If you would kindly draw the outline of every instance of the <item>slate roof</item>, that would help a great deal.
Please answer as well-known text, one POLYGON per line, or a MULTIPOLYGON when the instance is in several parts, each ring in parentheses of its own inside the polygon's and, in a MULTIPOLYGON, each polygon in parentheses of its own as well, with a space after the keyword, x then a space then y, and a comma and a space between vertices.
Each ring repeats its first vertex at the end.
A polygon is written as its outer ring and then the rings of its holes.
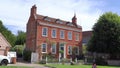
POLYGON ((79 25, 77 25, 77 26, 72 23, 73 22, 65 21, 63 20, 50 17, 37 14, 36 15, 36 19, 38 20, 42 20, 47 21, 51 23, 56 23, 69 26, 80 28, 83 28, 79 25))

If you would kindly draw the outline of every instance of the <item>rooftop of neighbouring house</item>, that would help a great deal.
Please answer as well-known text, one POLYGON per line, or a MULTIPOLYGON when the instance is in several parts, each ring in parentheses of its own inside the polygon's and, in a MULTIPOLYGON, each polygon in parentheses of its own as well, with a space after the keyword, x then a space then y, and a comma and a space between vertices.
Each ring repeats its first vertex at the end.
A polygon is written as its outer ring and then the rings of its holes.
POLYGON ((92 31, 83 31, 82 34, 82 38, 83 36, 82 42, 83 44, 87 44, 91 38, 92 36, 92 31))
POLYGON ((11 47, 11 45, 10 44, 2 34, 1 32, 0 35, 0 49, 6 48, 7 47, 11 47))
POLYGON ((83 34, 83 38, 86 37, 91 37, 92 35, 92 31, 83 31, 82 34, 83 34))

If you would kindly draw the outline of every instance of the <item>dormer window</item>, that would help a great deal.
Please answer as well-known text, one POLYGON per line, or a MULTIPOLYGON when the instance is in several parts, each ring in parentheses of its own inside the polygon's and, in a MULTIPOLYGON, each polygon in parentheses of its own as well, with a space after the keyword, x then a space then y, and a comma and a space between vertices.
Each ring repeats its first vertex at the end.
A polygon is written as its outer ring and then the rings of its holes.
POLYGON ((44 17, 45 22, 46 21, 49 21, 50 23, 51 19, 50 19, 46 16, 47 17, 44 17))
POLYGON ((57 19, 56 18, 56 23, 63 24, 63 22, 61 20, 57 19))
POLYGON ((67 22, 67 25, 72 26, 74 25, 70 22, 67 22))

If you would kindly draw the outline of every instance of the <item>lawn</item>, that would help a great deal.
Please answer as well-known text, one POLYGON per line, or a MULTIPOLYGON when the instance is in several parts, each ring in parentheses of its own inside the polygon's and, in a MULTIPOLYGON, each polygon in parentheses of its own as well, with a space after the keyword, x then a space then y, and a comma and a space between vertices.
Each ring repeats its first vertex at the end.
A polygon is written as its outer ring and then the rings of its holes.
MULTIPOLYGON (((46 64, 49 66, 57 68, 92 68, 92 65, 70 65, 66 64, 68 65, 56 64, 46 64)), ((98 66, 97 64, 97 68, 120 68, 120 67, 116 66, 98 66)))
POLYGON ((29 68, 31 67, 19 66, 0 66, 0 68, 29 68))

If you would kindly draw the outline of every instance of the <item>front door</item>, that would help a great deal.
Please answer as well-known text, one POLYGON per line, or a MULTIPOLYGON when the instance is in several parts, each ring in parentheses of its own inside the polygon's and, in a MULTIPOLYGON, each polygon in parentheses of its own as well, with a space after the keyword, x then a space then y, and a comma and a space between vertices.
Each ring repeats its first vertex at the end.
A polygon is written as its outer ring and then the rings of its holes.
POLYGON ((59 50, 60 52, 59 53, 59 57, 60 59, 65 58, 65 45, 64 44, 60 44, 59 50))
POLYGON ((61 46, 60 48, 61 54, 60 52, 61 56, 60 58, 64 58, 64 46, 61 46))

